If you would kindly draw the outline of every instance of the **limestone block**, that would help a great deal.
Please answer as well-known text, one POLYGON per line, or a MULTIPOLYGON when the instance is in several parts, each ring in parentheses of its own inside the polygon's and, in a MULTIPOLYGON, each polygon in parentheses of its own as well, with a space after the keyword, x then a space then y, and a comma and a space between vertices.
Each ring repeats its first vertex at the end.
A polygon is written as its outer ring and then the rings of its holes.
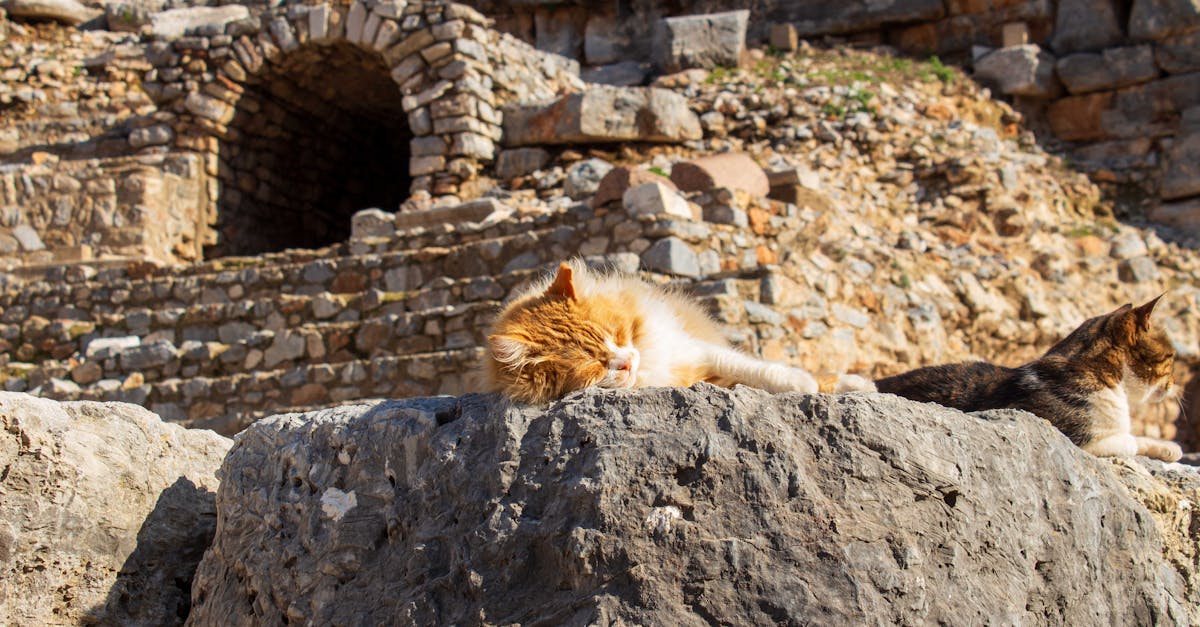
POLYGON ((122 337, 115 337, 97 338, 90 341, 87 345, 84 352, 86 358, 90 360, 102 360, 114 358, 124 350, 133 348, 139 345, 141 341, 139 337, 133 336, 126 336, 122 337))
POLYGON ((346 40, 351 43, 361 43, 368 15, 368 10, 365 4, 360 0, 356 0, 351 3, 347 16, 345 36, 346 40))
POLYGON ((495 152, 495 145, 491 139, 476 133, 466 132, 453 135, 450 150, 450 156, 465 156, 488 161, 494 158, 495 152))
POLYGON ((359 239, 377 237, 389 237, 395 232, 394 222, 396 217, 394 213, 375 208, 368 208, 356 212, 351 219, 351 239, 359 239))
POLYGON ((419 176, 443 171, 446 165, 446 161, 445 157, 439 156, 426 156, 424 157, 414 157, 410 160, 409 173, 413 176, 419 176))
POLYGON ((407 57, 393 68, 390 74, 392 79, 398 83, 403 83, 417 74, 427 66, 419 54, 414 54, 407 57))
POLYGON ((742 190, 755 196, 766 197, 770 191, 769 179, 762 168, 750 157, 744 153, 735 153, 731 152, 699 158, 675 164, 672 168, 670 179, 683 192, 702 192, 718 187, 742 190))
POLYGON ((21 249, 26 252, 33 252, 43 250, 46 248, 39 234, 35 229, 28 225, 21 224, 13 227, 11 233, 16 240, 21 249))
POLYGON ((404 0, 384 0, 374 5, 374 12, 378 14, 381 18, 385 18, 389 21, 401 19, 409 3, 404 0))
POLYGON ((1134 0, 1129 19, 1129 37, 1134 40, 1151 41, 1200 30, 1200 3, 1193 0, 1134 0))
POLYGON ((791 52, 797 50, 799 45, 798 37, 795 26, 790 23, 775 23, 771 24, 769 34, 769 42, 772 47, 780 51, 791 52))
MULTIPOLYGON (((1165 156, 1162 180, 1160 186, 1160 194, 1163 199, 1170 200, 1180 199, 1200 194, 1200 124, 1189 126, 1183 126, 1171 145, 1165 156)), ((1200 106, 1188 111, 1200 115, 1200 106)))
POLYGON ((380 24, 372 44, 372 48, 376 50, 384 50, 392 44, 399 36, 399 25, 395 22, 391 20, 383 20, 380 24))
POLYGON ((693 219, 693 213, 686 200, 681 197, 677 192, 657 182, 650 182, 630 188, 625 192, 622 198, 625 211, 631 215, 671 215, 687 219, 693 219))
POLYGON ((299 44, 296 38, 295 33, 291 25, 286 18, 281 16, 273 19, 268 23, 268 29, 278 47, 285 52, 289 52, 298 48, 299 44))
POLYGON ((634 61, 626 61, 612 64, 584 68, 581 72, 580 76, 582 80, 591 83, 620 86, 636 86, 645 84, 651 70, 650 65, 634 61))
POLYGON ((447 41, 456 39, 462 36, 466 29, 466 25, 464 21, 460 20, 452 20, 433 25, 429 31, 437 41, 447 41))
POLYGON ((189 612, 191 578, 215 531, 214 494, 217 468, 232 442, 209 431, 187 429, 165 423, 141 407, 119 403, 59 403, 22 394, 0 393, 0 467, 6 468, 0 479, 0 542, 5 548, 0 568, 0 623, 15 625, 86 624, 125 625, 178 625, 189 612))
POLYGON ((148 146, 168 145, 174 138, 174 134, 169 125, 161 124, 145 128, 135 129, 130 133, 129 140, 130 146, 136 149, 142 148, 148 146))
POLYGON ((661 184, 672 190, 677 190, 676 186, 667 178, 658 174, 645 169, 633 169, 626 166, 618 166, 610 170, 601 180, 591 202, 593 207, 600 207, 612 201, 621 200, 628 189, 647 183, 656 182, 661 184))
POLYGON ((273 368, 283 362, 299 359, 304 355, 307 345, 304 336, 288 328, 275 335, 271 345, 267 348, 264 354, 263 367, 269 369, 273 368))
POLYGON ((417 136, 427 135, 433 131, 431 116, 428 108, 420 107, 408 113, 408 121, 409 129, 417 136))
POLYGON ((9 17, 21 20, 50 20, 73 26, 103 16, 103 11, 88 7, 74 0, 6 0, 2 5, 9 17))
POLYGON ((219 99, 208 96, 198 92, 192 92, 185 98, 184 105, 185 109, 197 116, 222 124, 228 124, 233 118, 236 112, 235 108, 219 99))
POLYGON ((670 236, 657 241, 641 254, 642 263, 650 271, 695 278, 701 276, 698 256, 686 243, 674 236, 670 236))
POLYGON ((581 93, 569 94, 552 102, 511 105, 504 110, 504 143, 509 146, 630 141, 675 142, 700 138, 702 134, 698 117, 688 108, 686 99, 679 94, 658 88, 604 87, 593 88, 581 93))
POLYGON ((656 24, 652 43, 654 64, 664 73, 671 73, 690 68, 737 67, 745 50, 745 41, 749 10, 729 12, 666 18, 656 24))
POLYGON ((1200 29, 1193 32, 1163 38, 1155 43, 1155 61, 1165 71, 1171 74, 1180 74, 1191 72, 1200 71, 1200 29))
MULTIPOLYGON (((946 16, 946 6, 939 0, 893 0, 886 3, 862 2, 829 2, 792 4, 791 8, 777 13, 777 19, 786 20, 793 23, 800 37, 869 31, 888 24, 912 22, 933 22, 946 16)), ((985 3, 971 3, 981 5, 985 3)))
POLYGON ((581 58, 583 49, 585 25, 588 19, 588 12, 586 8, 564 4, 534 8, 534 23, 535 45, 538 50, 573 59, 581 58))
POLYGON ((398 213, 395 222, 396 228, 401 230, 414 228, 419 226, 424 227, 441 224, 456 224, 462 222, 479 222, 496 212, 503 211, 504 207, 496 199, 486 198, 470 202, 418 211, 410 211, 398 213))
POLYGON ((329 19, 332 9, 329 4, 325 3, 315 5, 311 6, 308 12, 308 25, 310 41, 317 43, 323 42, 327 40, 329 36, 329 19))
POLYGON ((1058 76, 1071 94, 1078 94, 1101 90, 1110 90, 1152 80, 1159 74, 1155 62, 1152 47, 1147 45, 1116 48, 1110 48, 1098 53, 1085 53, 1075 54, 1059 59, 1056 66, 1058 76))
POLYGON ((162 39, 173 39, 184 35, 187 31, 205 27, 223 27, 232 22, 248 19, 250 15, 246 6, 231 4, 219 7, 193 7, 173 9, 153 14, 150 18, 150 29, 153 34, 162 39))
POLYGON ((384 56, 387 61, 394 65, 406 58, 418 52, 436 41, 435 37, 430 30, 420 30, 407 35, 397 43, 389 48, 384 52, 384 56))
POLYGON ((591 65, 602 65, 615 63, 621 59, 622 52, 629 43, 621 33, 621 24, 615 16, 603 14, 594 14, 588 18, 584 30, 584 37, 583 44, 585 61, 591 65))
POLYGON ((1151 221, 1181 229, 1193 237, 1200 236, 1200 198, 1194 198, 1187 200, 1170 203, 1164 203, 1148 211, 1147 216, 1151 221))
POLYGON ((514 148, 501 151, 496 159, 495 168, 495 174, 498 179, 505 181, 509 181, 517 177, 526 175, 544 167, 549 162, 550 154, 542 148, 514 148))
POLYGON ((1003 94, 1039 97, 1049 97, 1054 95, 1058 89, 1054 74, 1054 58, 1040 49, 1036 44, 998 49, 980 59, 975 65, 975 77, 981 81, 996 86, 1003 94))
POLYGON ((614 167, 609 163, 600 159, 594 158, 581 161, 574 164, 568 169, 566 178, 564 182, 564 193, 573 200, 581 200, 593 195, 597 190, 602 179, 614 167))
POLYGON ((1104 137, 1106 133, 1103 121, 1103 114, 1111 108, 1114 98, 1113 92, 1100 92, 1086 95, 1068 97, 1056 100, 1047 107, 1047 118, 1055 135, 1062 139, 1074 141, 1096 140, 1104 137))
POLYGON ((412 156, 419 157, 435 155, 445 156, 448 153, 449 145, 445 138, 439 135, 416 137, 410 141, 410 152, 412 156))
POLYGON ((118 356, 121 369, 126 372, 139 372, 164 366, 176 357, 177 351, 173 343, 164 339, 149 342, 121 350, 118 356))
POLYGON ((1051 40, 1051 47, 1059 56, 1073 52, 1098 50, 1119 44, 1123 38, 1123 31, 1114 0, 1059 0, 1054 33, 1051 40))

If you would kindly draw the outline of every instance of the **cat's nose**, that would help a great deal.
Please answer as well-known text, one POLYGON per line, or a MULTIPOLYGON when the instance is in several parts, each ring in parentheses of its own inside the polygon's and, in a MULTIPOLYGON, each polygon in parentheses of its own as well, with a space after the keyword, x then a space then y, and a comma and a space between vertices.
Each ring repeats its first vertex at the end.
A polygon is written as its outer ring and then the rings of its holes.
POLYGON ((618 363, 617 366, 617 370, 622 371, 628 371, 632 369, 632 360, 625 360, 618 363))

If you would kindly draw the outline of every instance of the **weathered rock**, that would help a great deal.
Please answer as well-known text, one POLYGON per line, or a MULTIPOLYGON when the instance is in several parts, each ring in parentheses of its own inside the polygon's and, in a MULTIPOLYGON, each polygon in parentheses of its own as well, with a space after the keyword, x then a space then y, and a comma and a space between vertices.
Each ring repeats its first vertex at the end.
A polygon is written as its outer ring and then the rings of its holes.
POLYGON ((1154 222, 1178 228, 1188 232, 1194 236, 1200 236, 1200 197, 1188 200, 1171 203, 1164 203, 1147 212, 1147 217, 1154 222))
POLYGON ((641 258, 643 265, 651 271, 689 277, 697 277, 702 274, 699 257, 692 248, 679 238, 671 236, 659 240, 642 253, 641 258))
POLYGON ((592 207, 599 207, 616 200, 622 200, 626 191, 632 187, 648 183, 655 182, 665 185, 670 189, 677 191, 677 187, 666 177, 646 169, 633 169, 626 166, 619 166, 610 170, 600 181, 591 202, 592 207))
POLYGON ((242 5, 232 4, 218 7, 192 7, 172 9, 154 14, 150 18, 150 29, 157 37, 170 39, 182 36, 188 31, 203 27, 222 27, 229 23, 248 18, 249 14, 248 8, 242 5))
POLYGON ((191 577, 217 526, 214 507, 215 473, 232 442, 209 431, 190 430, 165 423, 142 407, 115 403, 59 403, 22 394, 0 393, 0 495, 0 570, 0 623, 15 625, 79 624, 178 625, 189 611, 191 577))
POLYGON ((141 342, 140 338, 136 336, 123 336, 119 337, 97 338, 89 342, 86 347, 84 353, 88 359, 102 360, 117 356, 121 352, 126 349, 130 349, 138 346, 141 342))
POLYGON ((766 172, 746 153, 723 153, 699 158, 675 164, 672 168, 671 179, 679 189, 686 192, 707 191, 715 187, 722 187, 744 191, 755 196, 766 197, 771 189, 766 172))
POLYGON ((594 15, 588 19, 584 32, 584 53, 587 63, 594 65, 612 64, 620 60, 623 50, 628 44, 627 38, 622 35, 620 23, 614 15, 594 15))
POLYGON ((789 23, 776 23, 771 25, 769 32, 769 44, 778 51, 791 52, 797 50, 799 45, 797 32, 794 26, 789 23))
POLYGON ((1097 459, 1081 451, 1043 420, 1022 412, 1002 411, 971 415, 883 395, 771 395, 745 387, 728 391, 701 384, 691 389, 582 392, 546 408, 510 407, 483 396, 413 400, 274 417, 249 427, 221 469, 218 533, 196 576, 193 624, 275 624, 294 616, 322 624, 441 624, 468 623, 790 624, 1061 623, 1066 624, 1195 623, 1200 617, 1195 545, 1187 521, 1200 488, 1197 471, 1142 459, 1121 462, 1097 459))
POLYGON ((483 198, 451 206, 436 207, 426 210, 402 212, 396 214, 395 225, 397 229, 408 229, 421 226, 430 226, 440 224, 454 224, 462 222, 478 222, 499 211, 504 211, 503 206, 496 200, 492 198, 483 198))
POLYGON ((1200 106, 1189 110, 1187 118, 1197 118, 1193 123, 1181 125, 1180 133, 1175 138, 1165 156, 1162 181, 1160 187, 1161 198, 1173 200, 1200 194, 1200 106))
POLYGON ((1192 32, 1200 29, 1200 4, 1193 0, 1134 0, 1129 19, 1129 37, 1135 40, 1151 41, 1174 35, 1192 32))
POLYGON ((119 355, 120 362, 122 369, 128 372, 140 371, 162 366, 171 361, 176 356, 176 348, 169 340, 161 339, 122 350, 119 355))
POLYGON ((687 202, 676 191, 657 182, 649 182, 629 188, 622 197, 625 211, 631 215, 672 215, 692 220, 692 212, 687 202))
POLYGON ((1119 279, 1126 282, 1137 283, 1144 283, 1152 281, 1159 277, 1159 273, 1156 265, 1153 259, 1148 256, 1139 256, 1126 259, 1119 263, 1117 267, 1119 279))
POLYGON ((532 104, 518 104, 505 108, 503 141, 509 146, 630 141, 675 142, 700 138, 702 134, 697 116, 688 107, 686 98, 676 93, 661 89, 603 86, 568 95, 552 102, 532 104))
POLYGON ((1137 46, 1107 49, 1097 54, 1091 53, 1075 54, 1059 59, 1056 66, 1058 76, 1069 92, 1073 94, 1085 93, 1105 89, 1115 89, 1151 80, 1157 77, 1158 73, 1151 45, 1137 46))
POLYGON ((673 17, 664 19, 656 24, 652 46, 655 66, 663 73, 672 73, 691 68, 737 67, 745 50, 746 31, 750 12, 746 10, 719 13, 673 17))
POLYGON ((11 232, 22 250, 29 252, 44 250, 46 247, 40 236, 36 230, 28 225, 21 224, 13 227, 11 232))
POLYGON ((804 2, 780 3, 778 10, 772 12, 773 19, 792 23, 801 37, 865 31, 878 28, 886 24, 937 20, 945 16, 945 5, 937 0, 895 0, 886 4, 862 0, 856 0, 849 2, 804 2))
POLYGON ((1200 30, 1162 39, 1155 43, 1155 61, 1165 71, 1172 74, 1180 74, 1200 70, 1200 30))
POLYGON ((1048 97, 1054 95, 1057 86, 1054 75, 1054 58, 1040 49, 1036 44, 999 49, 981 58, 975 65, 975 77, 982 82, 993 85, 1004 94, 1040 97, 1048 97))
POLYGON ((0 5, 11 18, 34 20, 50 20, 74 26, 96 18, 103 14, 102 10, 90 8, 74 0, 5 0, 0 5))
POLYGON ((384 211, 378 208, 368 208, 356 212, 351 218, 351 238, 387 237, 395 231, 396 214, 392 212, 384 211))
POLYGON ((513 148, 500 152, 495 165, 496 176, 502 180, 508 180, 531 173, 545 166, 550 161, 550 155, 546 150, 539 148, 513 148))
POLYGON ((1059 55, 1067 54, 1078 51, 1097 50, 1120 43, 1123 37, 1122 27, 1117 8, 1112 0, 1059 0, 1054 31, 1051 41, 1051 47, 1059 55))
POLYGON ((571 199, 580 200, 594 194, 598 188, 601 180, 614 168, 610 163, 600 159, 588 159, 574 164, 569 168, 564 184, 564 191, 571 199))
POLYGON ((586 68, 581 71, 581 78, 590 83, 620 86, 636 86, 644 84, 650 73, 650 66, 634 61, 625 61, 617 63, 586 68))

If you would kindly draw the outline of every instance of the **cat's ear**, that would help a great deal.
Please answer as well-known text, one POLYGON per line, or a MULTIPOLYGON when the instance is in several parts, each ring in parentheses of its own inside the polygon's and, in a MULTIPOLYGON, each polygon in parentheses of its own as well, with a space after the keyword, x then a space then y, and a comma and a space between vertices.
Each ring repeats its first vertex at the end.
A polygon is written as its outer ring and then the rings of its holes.
POLYGON ((564 298, 570 300, 577 300, 576 293, 573 281, 573 271, 571 267, 565 263, 561 263, 559 268, 556 277, 546 291, 547 296, 558 298, 564 298))
POLYGON ((527 344, 520 340, 511 336, 503 335, 492 335, 488 337, 488 346, 495 360, 507 366, 511 366, 524 360, 528 353, 529 348, 527 344))
POLYGON ((1109 330, 1112 337, 1118 341, 1121 345, 1130 345, 1133 343, 1137 328, 1136 317, 1131 303, 1123 305, 1111 313, 1110 321, 1106 326, 1109 330))
POLYGON ((1141 331, 1147 331, 1150 327, 1150 317, 1157 304, 1165 294, 1165 292, 1157 297, 1143 305, 1138 307, 1133 310, 1137 325, 1141 331))

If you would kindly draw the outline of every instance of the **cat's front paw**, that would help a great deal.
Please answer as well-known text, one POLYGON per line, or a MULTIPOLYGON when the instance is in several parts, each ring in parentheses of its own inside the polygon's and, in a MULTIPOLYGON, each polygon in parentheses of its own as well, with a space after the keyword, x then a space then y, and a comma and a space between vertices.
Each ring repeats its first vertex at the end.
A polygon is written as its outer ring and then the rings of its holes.
POLYGON ((1181 447, 1175 442, 1142 437, 1144 438, 1138 438, 1138 454, 1170 463, 1179 461, 1182 457, 1183 453, 1181 447))
POLYGON ((838 377, 834 389, 836 393, 855 392, 877 392, 876 384, 871 380, 859 375, 849 374, 843 374, 838 377))

